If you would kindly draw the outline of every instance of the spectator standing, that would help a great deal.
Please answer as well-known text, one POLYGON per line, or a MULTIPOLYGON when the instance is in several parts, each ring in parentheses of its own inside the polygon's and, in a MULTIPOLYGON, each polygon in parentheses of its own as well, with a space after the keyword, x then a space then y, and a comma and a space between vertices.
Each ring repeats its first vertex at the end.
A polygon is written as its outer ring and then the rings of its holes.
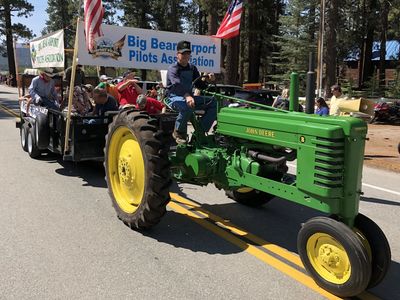
POLYGON ((319 97, 316 101, 316 105, 317 107, 315 111, 315 114, 322 116, 326 116, 329 115, 329 108, 327 104, 323 98, 321 97, 319 97))
MULTIPOLYGON (((82 69, 82 65, 78 64, 76 67, 76 72, 75 77, 74 86, 80 85, 84 85, 85 83, 85 74, 83 70, 82 69)), ((64 80, 66 83, 68 87, 70 84, 72 72, 72 66, 68 68, 67 68, 64 75, 64 80)))
POLYGON ((128 71, 123 74, 123 79, 119 84, 118 82, 117 88, 119 95, 119 101, 120 107, 122 107, 128 104, 132 105, 136 105, 136 100, 138 96, 138 95, 142 93, 142 88, 137 84, 138 80, 134 79, 135 75, 135 71, 128 71))
POLYGON ((341 87, 338 85, 333 85, 331 88, 331 92, 333 95, 330 100, 330 115, 337 116, 338 116, 341 114, 340 107, 339 107, 341 102, 346 101, 347 97, 345 97, 342 93, 341 87))

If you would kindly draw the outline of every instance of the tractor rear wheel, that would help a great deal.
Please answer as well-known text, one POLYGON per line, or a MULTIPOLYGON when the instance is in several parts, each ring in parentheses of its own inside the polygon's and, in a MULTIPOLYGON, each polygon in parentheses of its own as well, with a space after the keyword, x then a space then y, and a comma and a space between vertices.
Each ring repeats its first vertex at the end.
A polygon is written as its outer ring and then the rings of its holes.
POLYGON ((168 156, 162 142, 162 134, 157 131, 156 121, 152 119, 145 113, 134 111, 124 111, 115 117, 109 128, 106 138, 105 155, 105 161, 106 179, 110 196, 114 207, 119 218, 133 229, 145 229, 157 224, 166 212, 166 206, 170 200, 169 187, 171 183, 168 156))
POLYGON ((228 197, 241 204, 252 207, 258 207, 263 205, 267 203, 276 196, 247 187, 243 187, 236 190, 226 190, 225 193, 228 197))
POLYGON ((371 275, 371 264, 367 249, 357 234, 350 228, 344 224, 331 218, 323 217, 315 217, 306 222, 299 232, 297 240, 298 251, 301 259, 306 269, 319 286, 335 295, 342 297, 351 297, 357 295, 366 289, 370 281, 371 275))

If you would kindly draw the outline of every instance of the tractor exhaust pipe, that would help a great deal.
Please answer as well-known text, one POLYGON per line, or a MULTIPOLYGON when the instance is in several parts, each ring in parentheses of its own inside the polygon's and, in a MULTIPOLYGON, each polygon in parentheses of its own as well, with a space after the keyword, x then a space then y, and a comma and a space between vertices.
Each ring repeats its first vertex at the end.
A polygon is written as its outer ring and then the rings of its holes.
POLYGON ((315 56, 313 52, 310 52, 309 59, 309 70, 307 74, 306 98, 306 102, 305 113, 308 114, 314 114, 315 100, 316 76, 315 73, 315 56))

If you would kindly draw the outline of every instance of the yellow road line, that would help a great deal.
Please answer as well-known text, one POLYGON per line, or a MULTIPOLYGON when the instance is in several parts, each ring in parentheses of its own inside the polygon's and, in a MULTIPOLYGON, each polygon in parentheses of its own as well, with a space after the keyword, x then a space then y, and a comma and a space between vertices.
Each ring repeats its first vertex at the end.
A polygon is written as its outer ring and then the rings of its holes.
POLYGON ((20 117, 19 115, 12 110, 5 106, 1 104, 0 105, 0 109, 1 109, 5 112, 11 115, 16 117, 20 117))
MULTIPOLYGON (((321 294, 329 299, 342 299, 320 288, 311 277, 288 265, 282 261, 257 248, 259 246, 281 257, 299 267, 304 268, 299 256, 294 254, 286 249, 274 244, 268 242, 242 229, 229 221, 222 218, 204 209, 198 204, 175 193, 169 193, 174 202, 170 202, 169 206, 176 211, 187 216, 195 222, 256 257, 261 260, 286 274, 321 294), (244 237, 248 240, 255 243, 257 246, 252 245, 239 238, 244 237), (206 220, 208 219, 214 221, 216 225, 206 220), (231 233, 228 232, 224 229, 228 229, 231 233)), ((377 300, 379 298, 365 291, 356 297, 359 299, 368 300, 377 300)))
POLYGON ((283 258, 300 267, 304 268, 302 263, 300 257, 279 246, 266 241, 257 236, 246 231, 226 220, 205 210, 195 203, 174 193, 170 193, 171 197, 172 198, 190 207, 200 213, 204 215, 214 221, 219 225, 229 230, 235 234, 239 236, 245 236, 245 238, 278 255, 283 258))
POLYGON ((174 200, 169 203, 169 205, 172 209, 177 212, 188 217, 195 222, 238 247, 278 270, 282 272, 306 286, 322 295, 328 299, 342 299, 320 288, 310 277, 276 258, 266 253, 255 246, 247 243, 234 235, 227 232, 213 223, 209 222, 202 217, 179 205, 179 201, 174 200))

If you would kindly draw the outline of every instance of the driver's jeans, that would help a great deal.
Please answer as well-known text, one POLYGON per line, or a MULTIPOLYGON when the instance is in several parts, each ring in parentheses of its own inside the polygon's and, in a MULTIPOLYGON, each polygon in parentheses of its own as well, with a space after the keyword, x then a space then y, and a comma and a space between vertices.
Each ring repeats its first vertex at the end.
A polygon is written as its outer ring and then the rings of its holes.
POLYGON ((203 96, 194 96, 195 108, 193 109, 187 105, 185 97, 179 96, 172 96, 169 98, 172 109, 179 112, 175 124, 175 128, 178 132, 185 133, 187 132, 187 122, 189 121, 192 114, 195 110, 202 110, 206 111, 200 121, 202 128, 207 133, 211 128, 213 124, 216 119, 217 109, 217 105, 215 100, 213 97, 203 96))

